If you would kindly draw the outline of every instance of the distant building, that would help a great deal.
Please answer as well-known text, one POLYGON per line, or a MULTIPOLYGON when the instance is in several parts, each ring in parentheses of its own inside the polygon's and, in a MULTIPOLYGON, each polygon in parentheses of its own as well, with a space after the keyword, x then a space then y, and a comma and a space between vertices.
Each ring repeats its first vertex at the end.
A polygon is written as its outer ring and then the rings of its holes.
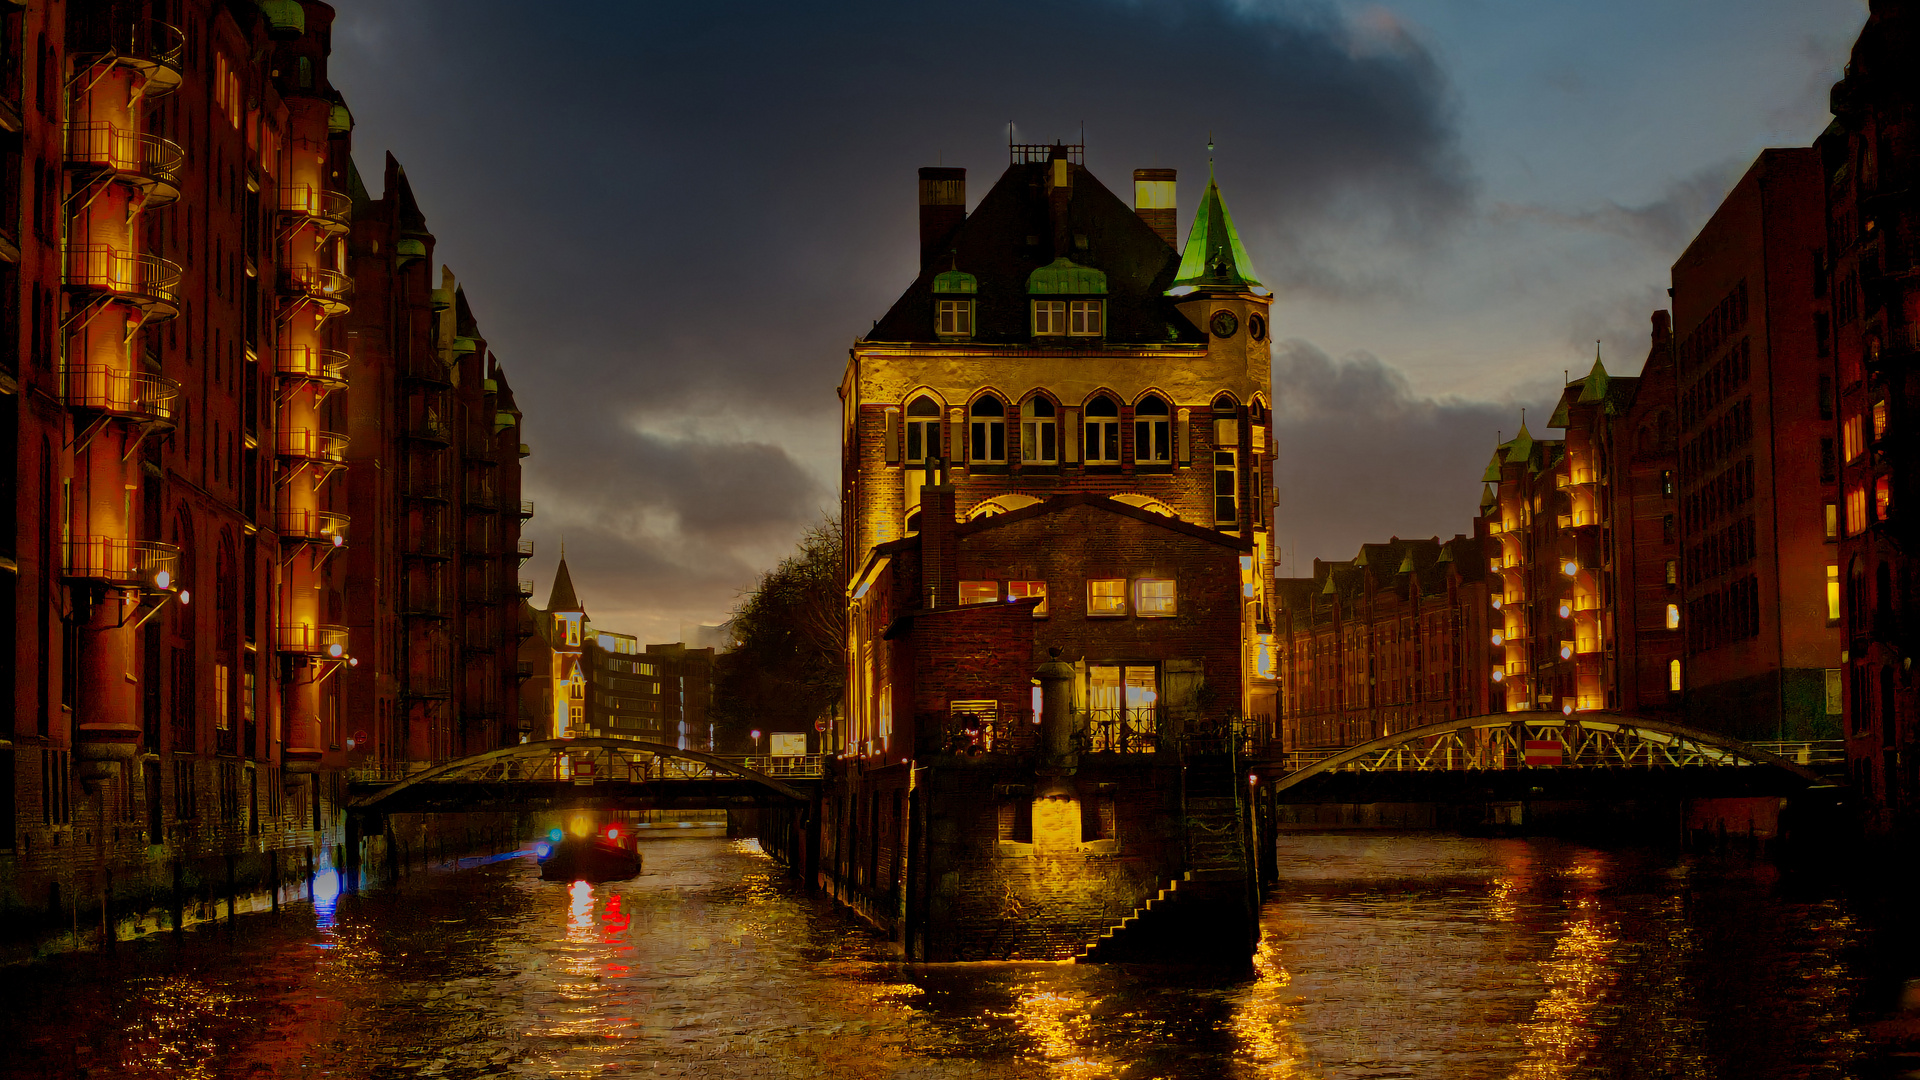
POLYGON ((1842 514, 1835 591, 1842 595, 1840 641, 1832 647, 1844 665, 1845 734, 1856 795, 1874 829, 1911 828, 1920 793, 1920 678, 1911 666, 1920 620, 1920 443, 1913 434, 1920 411, 1920 138, 1920 85, 1914 77, 1914 57, 1920 54, 1920 12, 1913 3, 1875 0, 1843 79, 1832 87, 1833 124, 1819 140, 1816 181, 1828 193, 1824 229, 1801 256, 1813 273, 1817 346, 1833 355, 1839 402, 1825 441, 1839 446, 1842 514))
POLYGON ((1490 615, 1487 562, 1482 553, 1495 545, 1474 537, 1455 536, 1451 541, 1394 539, 1384 544, 1366 544, 1350 562, 1315 562, 1312 577, 1277 579, 1275 629, 1281 677, 1281 731, 1285 751, 1339 749, 1426 724, 1483 715, 1489 712, 1490 615))

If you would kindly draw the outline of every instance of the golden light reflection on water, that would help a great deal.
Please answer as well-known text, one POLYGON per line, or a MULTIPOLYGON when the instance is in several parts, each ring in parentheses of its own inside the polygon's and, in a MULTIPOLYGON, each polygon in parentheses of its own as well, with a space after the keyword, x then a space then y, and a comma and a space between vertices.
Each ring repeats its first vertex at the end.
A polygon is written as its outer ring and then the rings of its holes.
POLYGON ((1262 941, 1254 953, 1255 978, 1234 1010, 1228 1024, 1240 1047, 1240 1057, 1256 1076, 1277 1080, 1304 1080, 1322 1075, 1306 1063, 1306 1052, 1291 1022, 1298 1010, 1290 976, 1270 939, 1262 941))
POLYGON ((1582 902, 1579 913, 1558 938, 1551 956, 1540 964, 1541 978, 1548 991, 1536 1006, 1534 1016, 1520 1036, 1528 1054, 1513 1074, 1526 1080, 1548 1080, 1572 1075, 1583 1053, 1593 1044, 1596 1034, 1593 1014, 1619 975, 1612 952, 1619 941, 1599 918, 1592 902, 1582 902))
POLYGON ((210 1031, 222 1025, 247 1004, 246 999, 214 988, 196 979, 176 977, 157 980, 141 996, 140 1020, 130 1029, 129 1065, 156 1074, 177 1077, 183 1080, 211 1080, 216 1074, 218 1043, 210 1031))
POLYGON ((1035 1049, 1048 1066, 1050 1075, 1065 1080, 1091 1080, 1114 1075, 1115 1065, 1109 1061, 1098 1061, 1088 1056, 1086 1044, 1093 1022, 1086 1000, 1078 994, 1038 988, 1021 994, 1016 1000, 1012 1015, 1023 1032, 1031 1038, 1035 1049))

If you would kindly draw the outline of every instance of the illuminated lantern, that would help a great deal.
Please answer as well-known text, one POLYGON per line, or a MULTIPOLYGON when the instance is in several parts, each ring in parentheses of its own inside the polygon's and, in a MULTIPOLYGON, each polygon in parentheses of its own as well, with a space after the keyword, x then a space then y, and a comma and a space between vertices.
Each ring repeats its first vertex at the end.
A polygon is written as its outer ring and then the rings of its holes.
POLYGON ((562 840, 564 834, 562 829, 556 828, 549 831, 549 838, 551 842, 557 843, 562 840))
POLYGON ((1564 565, 1563 569, 1566 575, 1571 576, 1577 576, 1579 568, 1575 561, 1569 560, 1564 565))
POLYGON ((1561 659, 1571 659, 1573 652, 1572 646, 1568 644, 1563 644, 1560 651, 1561 659))
POLYGON ((1497 683, 1503 681, 1504 677, 1504 672, 1498 669, 1497 669, 1492 672, 1492 680, 1497 683))
POLYGON ((620 832, 617 826, 610 826, 607 831, 607 835, 608 839, 618 841, 620 832))
POLYGON ((1492 635, 1492 645, 1499 646, 1504 643, 1504 637, 1502 633, 1496 632, 1492 635))
POLYGON ((1497 595, 1492 598, 1492 607, 1497 610, 1502 608, 1503 598, 1497 595))

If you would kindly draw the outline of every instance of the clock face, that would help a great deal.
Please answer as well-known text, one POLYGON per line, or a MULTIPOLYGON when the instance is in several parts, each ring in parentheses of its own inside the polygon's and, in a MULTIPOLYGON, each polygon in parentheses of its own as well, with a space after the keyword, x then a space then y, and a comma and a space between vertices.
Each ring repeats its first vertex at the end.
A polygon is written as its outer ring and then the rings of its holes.
POLYGON ((1236 333, 1239 327, 1238 319, 1232 312, 1225 310, 1219 310, 1212 315, 1209 324, 1212 333, 1218 338, 1230 338, 1236 333))
POLYGON ((1267 332, 1267 321, 1262 315, 1254 314, 1248 318, 1248 331, 1251 338, 1256 341, 1261 341, 1265 339, 1267 332))

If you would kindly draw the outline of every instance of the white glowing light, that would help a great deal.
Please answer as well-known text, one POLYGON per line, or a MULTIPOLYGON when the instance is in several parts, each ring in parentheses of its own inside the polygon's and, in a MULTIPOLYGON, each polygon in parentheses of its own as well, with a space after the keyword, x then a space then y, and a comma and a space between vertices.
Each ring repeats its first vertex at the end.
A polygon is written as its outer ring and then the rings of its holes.
POLYGON ((1492 645, 1499 646, 1504 643, 1504 637, 1502 633, 1496 632, 1491 636, 1492 645))
POLYGON ((1504 675, 1503 671, 1497 669, 1492 672, 1492 680, 1496 682, 1500 682, 1504 680, 1504 675))
POLYGON ((1560 617, 1565 618, 1569 617, 1571 613, 1571 606, 1566 603, 1562 603, 1559 607, 1559 613, 1560 617))
POLYGON ((164 590, 169 588, 171 580, 171 576, 169 571, 163 569, 157 572, 154 579, 157 588, 164 590))
POLYGON ((1579 568, 1575 561, 1569 560, 1564 565, 1563 570, 1569 576, 1577 576, 1579 568))
POLYGON ((1560 651, 1562 659, 1570 659, 1573 654, 1573 648, 1569 645, 1563 645, 1560 651))
POLYGON ((329 656, 337 659, 344 655, 344 650, 342 646, 337 643, 328 646, 327 652, 329 656))

